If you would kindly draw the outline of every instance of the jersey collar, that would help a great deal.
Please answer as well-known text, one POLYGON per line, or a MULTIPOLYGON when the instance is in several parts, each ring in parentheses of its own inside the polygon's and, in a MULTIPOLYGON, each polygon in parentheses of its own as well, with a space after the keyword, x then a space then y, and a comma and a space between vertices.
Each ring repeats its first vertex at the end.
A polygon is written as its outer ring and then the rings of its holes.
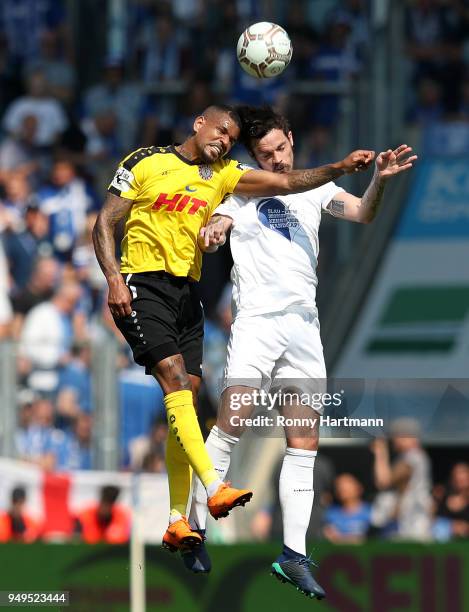
POLYGON ((195 165, 200 165, 200 162, 196 161, 189 160, 183 156, 176 150, 175 146, 177 146, 181 143, 175 143, 175 145, 170 145, 169 148, 171 152, 175 155, 182 161, 188 165, 194 166, 195 165))

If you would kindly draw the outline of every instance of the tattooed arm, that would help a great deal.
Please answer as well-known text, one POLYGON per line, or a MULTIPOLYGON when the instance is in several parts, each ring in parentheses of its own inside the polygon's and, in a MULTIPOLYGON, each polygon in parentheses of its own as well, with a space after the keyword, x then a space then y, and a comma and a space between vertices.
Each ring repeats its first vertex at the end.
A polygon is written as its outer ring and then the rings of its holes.
POLYGON ((331 200, 327 206, 327 211, 333 216, 347 220, 366 224, 371 222, 375 217, 383 196, 385 184, 385 180, 379 178, 379 173, 375 171, 372 179, 364 195, 360 198, 346 192, 341 192, 337 193, 333 200, 331 200))
POLYGON ((304 192, 321 186, 343 175, 367 168, 374 158, 374 152, 359 150, 351 153, 342 161, 312 169, 302 170, 293 170, 283 173, 275 173, 262 170, 250 170, 242 176, 234 190, 236 194, 252 196, 270 196, 304 192))
POLYGON ((334 199, 328 204, 327 209, 331 215, 348 220, 367 224, 374 220, 383 196, 385 185, 388 179, 412 167, 412 163, 417 159, 417 155, 409 156, 412 148, 405 145, 401 145, 393 151, 390 149, 377 155, 374 175, 369 185, 361 199, 349 193, 338 193, 334 199))
POLYGON ((108 193, 102 209, 99 214, 93 229, 93 242, 96 256, 100 266, 107 280, 109 288, 108 303, 112 314, 117 317, 123 317, 131 313, 130 298, 130 293, 123 280, 119 269, 119 265, 115 257, 115 227, 128 213, 134 201, 108 193))

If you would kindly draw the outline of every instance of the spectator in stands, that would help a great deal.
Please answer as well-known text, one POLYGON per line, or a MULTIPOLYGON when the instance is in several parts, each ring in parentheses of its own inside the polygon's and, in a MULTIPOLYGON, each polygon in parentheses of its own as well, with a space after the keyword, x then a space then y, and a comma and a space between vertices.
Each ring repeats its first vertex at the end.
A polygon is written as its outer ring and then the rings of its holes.
POLYGON ((6 229, 13 231, 20 227, 27 207, 36 203, 32 191, 31 186, 27 178, 24 174, 17 172, 13 172, 7 174, 4 178, 3 185, 5 194, 2 199, 1 206, 8 214, 10 219, 6 229))
POLYGON ((85 470, 92 469, 93 465, 92 439, 93 427, 93 418, 88 414, 84 413, 80 413, 74 423, 72 442, 70 452, 70 463, 71 469, 78 469, 85 470))
POLYGON ((116 132, 117 140, 116 147, 119 157, 136 147, 139 124, 142 117, 143 97, 139 86, 130 82, 124 78, 124 70, 123 59, 119 57, 108 57, 105 62, 103 78, 99 84, 94 86, 85 93, 84 104, 84 117, 95 117, 101 113, 112 112, 117 122, 116 132))
POLYGON ((48 239, 48 219, 37 206, 29 205, 25 214, 25 224, 23 230, 18 232, 8 232, 5 238, 6 251, 8 256, 12 285, 11 291, 15 313, 24 316, 31 308, 52 296, 53 290, 59 280, 59 264, 52 256, 52 247, 48 239))
POLYGON ((12 541, 29 543, 37 540, 41 532, 40 524, 25 510, 26 500, 26 492, 25 488, 21 486, 16 486, 11 493, 11 504, 9 509, 5 512, 0 512, 0 542, 5 542, 12 541))
POLYGON ((92 230, 96 221, 97 216, 97 212, 90 212, 87 216, 85 230, 78 240, 73 253, 72 263, 76 271, 77 278, 81 284, 91 313, 96 313, 101 306, 101 302, 103 294, 107 289, 107 283, 104 275, 101 270, 95 255, 92 240, 92 230))
MULTIPOLYGON (((13 271, 13 276, 17 282, 15 283, 16 289, 12 299, 13 306, 17 320, 15 327, 19 334, 24 318, 31 309, 52 297, 55 289, 59 283, 60 275, 59 265, 56 259, 49 257, 40 257, 35 259, 36 255, 35 251, 21 253, 20 249, 10 248, 8 252, 13 271), (15 259, 20 256, 24 259, 28 257, 28 266, 22 265, 15 259), (23 287, 23 278, 30 276, 27 284, 23 287), (32 273, 28 272, 32 267, 32 273)), ((27 213, 27 218, 33 218, 33 223, 45 222, 43 227, 47 227, 47 218, 37 209, 27 213)), ((18 247, 28 246, 28 235, 23 242, 18 239, 18 247)))
POLYGON ((36 398, 32 403, 32 409, 30 417, 23 412, 22 417, 23 422, 17 432, 15 438, 17 455, 23 460, 34 463, 43 469, 51 472, 55 467, 56 463, 56 455, 58 447, 63 443, 64 433, 55 429, 53 425, 54 419, 54 407, 50 400, 42 398, 36 398))
POLYGON ((100 500, 97 504, 93 504, 78 514, 78 519, 81 531, 82 539, 87 543, 92 544, 102 542, 113 544, 125 543, 129 540, 130 532, 130 517, 126 508, 116 503, 120 490, 117 486, 108 485, 101 488, 100 500))
POLYGON ((88 470, 93 468, 92 451, 92 428, 93 422, 92 417, 88 414, 78 411, 73 420, 71 429, 65 432, 61 439, 60 443, 54 448, 56 459, 55 469, 59 471, 88 470))
POLYGON ((8 60, 19 74, 26 62, 32 58, 36 58, 40 53, 41 38, 45 32, 54 32, 61 37, 62 47, 71 41, 67 36, 65 4, 62 0, 20 0, 3 0, 0 4, 0 44, 6 46, 8 60))
POLYGON ((81 120, 80 126, 85 138, 84 148, 82 158, 83 165, 89 175, 93 177, 99 191, 103 191, 107 186, 112 168, 122 155, 122 150, 119 143, 118 126, 118 118, 113 107, 98 107, 81 120))
MULTIPOLYGON (((66 402, 72 401, 79 411, 90 413, 93 407, 92 381, 91 378, 91 346, 89 342, 74 342, 71 348, 71 359, 61 370, 59 375, 58 396, 58 411, 60 414, 60 396, 66 393, 72 396, 66 402)), ((76 414, 69 414, 73 419, 76 414)))
POLYGON ((142 58, 141 79, 147 83, 158 83, 180 79, 186 79, 189 75, 188 70, 190 66, 190 51, 184 46, 183 30, 177 28, 173 16, 167 12, 163 12, 154 19, 146 21, 141 37, 140 43, 142 58))
POLYGON ((127 455, 130 440, 138 438, 145 449, 136 463, 142 466, 144 455, 151 450, 153 442, 157 444, 161 430, 157 425, 152 430, 152 424, 165 414, 163 395, 160 385, 140 371, 140 369, 132 365, 119 372, 119 388, 121 423, 121 447, 123 451, 123 465, 130 465, 127 455), (150 443, 147 447, 145 439, 150 443), (152 437, 148 438, 149 432, 152 437))
POLYGON ((46 393, 52 393, 56 391, 59 380, 58 369, 70 361, 74 334, 74 315, 76 307, 81 295, 81 288, 75 281, 69 280, 58 287, 51 300, 42 303, 31 309, 25 318, 24 325, 20 335, 19 354, 19 370, 23 376, 27 376, 28 386, 36 390, 46 393))
POLYGON ((441 492, 440 498, 436 509, 437 525, 437 533, 441 535, 443 528, 447 534, 447 538, 469 538, 469 463, 459 463, 454 465, 451 471, 449 486, 441 492))
POLYGON ((149 434, 135 437, 131 439, 128 445, 129 457, 129 467, 134 471, 152 471, 165 472, 166 470, 164 460, 167 435, 168 428, 166 420, 160 416, 154 419, 149 434), (161 459, 164 465, 159 464, 161 459))
POLYGON ((22 120, 18 130, 12 133, 8 134, 0 144, 0 181, 4 180, 6 175, 12 172, 16 172, 29 177, 34 176, 37 183, 39 171, 42 169, 43 164, 40 150, 34 143, 36 137, 37 127, 37 118, 33 115, 25 115, 22 120))
POLYGON ((31 72, 27 78, 27 95, 15 99, 8 107, 3 118, 3 127, 11 135, 20 132, 25 117, 36 117, 37 124, 33 144, 39 147, 49 148, 57 142, 61 133, 66 129, 67 123, 66 115, 60 103, 50 95, 49 87, 44 74, 40 69, 31 72))
POLYGON ((410 418, 402 417, 391 423, 392 444, 397 457, 391 464, 386 440, 376 438, 371 447, 374 457, 374 472, 375 486, 380 492, 373 503, 371 521, 373 526, 381 531, 384 536, 390 537, 426 540, 430 538, 431 516, 431 500, 430 496, 431 480, 430 461, 419 440, 420 430, 418 422, 410 418))
POLYGON ((109 342, 116 342, 118 353, 116 367, 119 371, 132 367, 133 362, 128 345, 121 333, 116 326, 107 303, 107 290, 102 295, 101 303, 99 308, 94 315, 91 321, 90 328, 90 336, 95 344, 101 344, 109 342))
POLYGON ((364 541, 370 525, 370 505, 362 501, 363 492, 363 488, 359 481, 352 474, 344 473, 335 478, 335 494, 338 504, 332 505, 326 510, 325 517, 324 536, 330 541, 336 543, 360 543, 364 541))
POLYGON ((44 74, 49 86, 50 94, 66 106, 71 105, 76 81, 76 72, 74 66, 62 52, 61 40, 60 33, 56 30, 50 29, 41 33, 39 43, 40 47, 38 55, 28 61, 26 71, 31 71, 39 68, 44 74))
POLYGON ((21 445, 21 438, 33 421, 33 404, 36 398, 35 392, 25 387, 19 389, 17 394, 18 404, 18 427, 15 436, 15 445, 18 451, 21 445))
POLYGON ((58 159, 53 166, 51 176, 51 185, 39 191, 38 196, 40 209, 49 217, 49 237, 54 249, 55 255, 62 261, 70 261, 72 257, 74 248, 78 239, 86 229, 87 214, 93 211, 97 205, 96 198, 85 181, 78 176, 76 166, 68 159, 58 159))
MULTIPOLYGON (((164 83, 187 82, 192 78, 191 65, 191 55, 185 46, 184 31, 176 27, 175 21, 171 13, 166 11, 145 23, 141 36, 141 47, 140 51, 142 58, 141 78, 146 83, 161 83, 164 89, 164 83)), ((174 126, 177 121, 177 109, 172 95, 166 95, 159 89, 146 97, 142 130, 143 146, 149 146, 155 144, 164 145, 173 139, 171 134, 174 126)))
POLYGON ((10 327, 12 322, 13 314, 8 293, 8 267, 1 239, 1 232, 0 235, 0 340, 10 335, 11 330, 10 327))
POLYGON ((153 450, 145 455, 142 465, 142 471, 144 472, 156 474, 166 474, 166 467, 165 454, 160 451, 153 450))

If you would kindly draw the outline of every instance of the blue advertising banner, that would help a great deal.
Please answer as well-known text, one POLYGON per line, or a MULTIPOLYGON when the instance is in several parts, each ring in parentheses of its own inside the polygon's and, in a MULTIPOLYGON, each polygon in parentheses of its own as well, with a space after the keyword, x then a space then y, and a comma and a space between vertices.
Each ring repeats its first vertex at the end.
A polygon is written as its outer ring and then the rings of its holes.
POLYGON ((417 239, 452 240, 460 238, 469 239, 469 160, 465 158, 458 159, 450 158, 429 158, 419 162, 415 169, 417 175, 414 180, 409 200, 397 229, 396 235, 398 239, 410 240, 417 239))

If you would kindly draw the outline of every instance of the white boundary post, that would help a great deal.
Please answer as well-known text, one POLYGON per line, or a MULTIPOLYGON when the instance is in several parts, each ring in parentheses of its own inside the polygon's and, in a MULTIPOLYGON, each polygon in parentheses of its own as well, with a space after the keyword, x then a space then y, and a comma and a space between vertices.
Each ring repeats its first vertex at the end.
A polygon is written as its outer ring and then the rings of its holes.
POLYGON ((130 549, 130 592, 131 612, 145 612, 146 608, 146 592, 145 569, 145 546, 142 534, 140 512, 140 488, 141 482, 139 473, 134 473, 132 477, 132 519, 130 549))

